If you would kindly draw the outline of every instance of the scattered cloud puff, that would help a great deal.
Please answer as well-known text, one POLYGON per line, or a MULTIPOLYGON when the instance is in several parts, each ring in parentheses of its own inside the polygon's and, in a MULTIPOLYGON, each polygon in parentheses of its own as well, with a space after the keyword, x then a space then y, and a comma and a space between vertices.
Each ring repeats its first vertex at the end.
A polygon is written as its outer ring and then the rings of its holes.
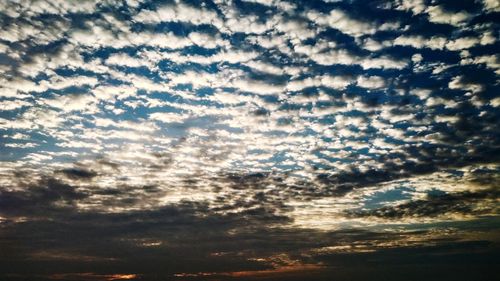
POLYGON ((456 26, 460 26, 462 24, 471 17, 468 13, 463 11, 457 12, 446 11, 442 6, 436 5, 438 6, 429 6, 426 10, 429 17, 429 21, 437 23, 441 23, 448 24, 456 26))
POLYGON ((498 1, 494 0, 483 0, 484 8, 488 11, 494 12, 498 12, 500 9, 500 3, 498 1))

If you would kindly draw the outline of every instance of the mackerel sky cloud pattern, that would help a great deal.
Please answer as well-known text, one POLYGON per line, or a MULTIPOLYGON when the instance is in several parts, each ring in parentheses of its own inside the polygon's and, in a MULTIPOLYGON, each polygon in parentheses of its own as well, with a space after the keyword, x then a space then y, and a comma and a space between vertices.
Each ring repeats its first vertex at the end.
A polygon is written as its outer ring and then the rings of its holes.
POLYGON ((41 0, 7 0, 0 3, 0 280, 367 280, 490 280, 499 260, 500 94, 499 31, 500 5, 499 0, 451 1, 398 0, 392 1, 321 0, 309 1, 250 0, 176 1, 120 0, 89 1, 41 0))

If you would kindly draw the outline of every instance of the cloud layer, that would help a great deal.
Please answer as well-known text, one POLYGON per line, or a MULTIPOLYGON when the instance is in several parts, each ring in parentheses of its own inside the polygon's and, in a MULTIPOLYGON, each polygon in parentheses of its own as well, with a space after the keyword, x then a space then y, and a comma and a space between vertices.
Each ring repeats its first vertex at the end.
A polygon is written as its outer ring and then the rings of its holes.
POLYGON ((154 1, 130 0, 83 1, 7 1, 0 2, 0 249, 0 276, 7 280, 154 280, 158 278, 179 280, 234 279, 304 280, 304 275, 324 281, 336 273, 339 280, 363 280, 380 272, 378 264, 393 263, 394 280, 401 280, 406 272, 414 272, 420 279, 433 280, 452 267, 456 273, 444 280, 471 280, 488 272, 488 261, 498 261, 498 191, 500 162, 498 22, 494 20, 500 11, 497 1, 456 2, 403 0, 368 3, 361 1, 154 1), (455 270, 466 254, 477 257, 470 275, 455 270), (429 267, 437 276, 418 275, 420 262, 429 267), (381 260, 366 265, 365 272, 355 272, 356 265, 365 260, 381 260), (447 257, 442 264, 428 254, 447 257), (397 259, 411 253, 415 258, 397 259))

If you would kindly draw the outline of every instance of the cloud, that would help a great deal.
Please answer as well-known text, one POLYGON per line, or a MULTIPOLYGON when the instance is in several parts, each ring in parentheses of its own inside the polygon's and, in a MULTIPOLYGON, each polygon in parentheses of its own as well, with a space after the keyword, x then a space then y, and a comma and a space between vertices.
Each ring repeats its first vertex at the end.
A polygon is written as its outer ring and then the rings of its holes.
POLYGON ((186 63, 209 64, 223 62, 234 63, 232 64, 240 63, 244 63, 249 62, 258 57, 259 53, 252 51, 246 51, 242 50, 230 49, 230 50, 218 52, 214 54, 209 56, 191 55, 184 55, 177 53, 162 53, 160 58, 168 59, 174 62, 179 63, 186 63))
POLYGON ((463 38, 459 38, 449 42, 446 44, 446 48, 453 51, 458 50, 467 49, 472 47, 479 43, 480 41, 478 38, 474 37, 465 37, 463 38))
POLYGON ((165 33, 166 34, 149 32, 135 33, 127 33, 129 34, 119 33, 116 34, 100 26, 92 25, 89 29, 83 30, 76 30, 72 32, 69 41, 75 44, 93 48, 111 47, 120 48, 132 45, 133 46, 138 46, 145 45, 163 48, 177 49, 192 45, 192 41, 184 37, 175 36, 173 32, 165 33))
POLYGON ((105 63, 111 65, 117 65, 131 67, 137 67, 150 66, 150 64, 149 63, 144 61, 137 58, 131 57, 126 54, 120 53, 116 53, 111 55, 106 59, 105 63))
POLYGON ((44 91, 45 87, 40 86, 39 84, 34 82, 30 80, 19 77, 20 78, 6 79, 2 79, 3 84, 0 88, 0 93, 2 97, 23 99, 29 96, 27 93, 34 92, 44 91))
POLYGON ((440 37, 436 37, 436 36, 429 38, 425 38, 421 36, 409 36, 401 35, 395 39, 393 44, 396 45, 407 46, 411 46, 418 49, 424 48, 437 49, 439 50, 444 48, 447 41, 446 38, 440 37))
POLYGON ((96 172, 83 169, 75 168, 68 168, 70 169, 65 169, 61 170, 61 174, 62 173, 69 178, 74 179, 80 179, 84 180, 91 179, 97 175, 97 173, 96 172))
POLYGON ((150 115, 150 119, 162 122, 169 123, 179 123, 185 120, 186 118, 186 116, 181 114, 171 113, 159 112, 155 112, 157 113, 153 113, 150 115))
POLYGON ((493 52, 496 37, 491 11, 481 2, 466 4, 400 0, 384 3, 340 2, 234 1, 150 3, 146 1, 107 0, 70 5, 57 1, 12 1, 0 4, 3 16, 0 32, 0 223, 3 235, 0 244, 1 279, 109 279, 135 275, 134 279, 216 279, 253 278, 310 280, 335 278, 349 280, 364 280, 378 276, 393 276, 394 280, 406 279, 395 273, 413 269, 422 280, 436 279, 425 267, 473 281, 477 276, 458 274, 456 261, 467 255, 479 269, 493 259, 494 227, 498 214, 496 185, 498 181, 498 55, 493 52), (357 265, 368 264, 362 272, 357 265))
POLYGON ((480 56, 473 58, 466 58, 462 59, 460 63, 464 65, 473 64, 475 65, 480 64, 484 64, 489 68, 495 70, 495 73, 499 73, 500 66, 499 59, 498 55, 483 55, 485 56, 480 56))
POLYGON ((465 77, 463 76, 456 76, 449 82, 448 87, 451 89, 455 89, 471 91, 474 93, 479 92, 483 90, 483 86, 480 84, 475 83, 471 82, 467 82, 465 77))
MULTIPOLYGON (((327 15, 314 11, 310 11, 306 13, 307 18, 316 23, 320 25, 325 25, 338 30, 346 34, 356 37, 372 34, 376 33, 379 30, 392 29, 393 27, 388 24, 379 26, 373 23, 367 22, 353 18, 345 12, 341 10, 333 9, 327 15)), ((394 27, 398 26, 396 24, 394 27)))
POLYGON ((0 120, 0 126, 3 128, 31 129, 42 128, 53 128, 57 126, 64 121, 54 110, 45 110, 38 108, 32 107, 24 112, 18 120, 4 119, 0 120))
POLYGON ((425 1, 421 0, 415 1, 403 0, 399 0, 395 2, 395 8, 398 10, 411 11, 415 15, 426 13, 430 22, 442 24, 449 24, 455 26, 459 26, 463 25, 465 21, 469 20, 473 16, 465 11, 455 12, 446 10, 443 6, 435 5, 427 6, 425 1))
POLYGON ((2 191, 0 199, 2 203, 1 211, 2 215, 20 216, 43 217, 58 209, 66 210, 67 209, 72 210, 74 201, 88 197, 84 192, 81 192, 74 187, 52 178, 43 178, 33 185, 28 185, 25 191, 2 191))
POLYGON ((494 211, 493 203, 498 197, 498 193, 493 190, 487 190, 476 192, 463 192, 454 194, 430 195, 424 200, 419 200, 388 207, 384 207, 370 211, 354 213, 355 216, 369 216, 385 218, 405 218, 445 216, 479 214, 488 214, 494 211))
POLYGON ((364 70, 365 69, 379 68, 386 69, 402 69, 406 67, 408 63, 407 61, 394 59, 390 57, 386 56, 380 56, 382 57, 369 58, 365 58, 361 60, 360 64, 364 70))
POLYGON ((491 100, 490 103, 492 106, 496 107, 500 107, 500 98, 495 98, 491 100))
POLYGON ((48 80, 42 80, 40 83, 40 87, 43 89, 51 89, 58 90, 66 88, 73 87, 94 86, 98 84, 98 79, 94 78, 96 77, 83 76, 63 77, 55 75, 48 80))
POLYGON ((25 101, 19 100, 5 100, 0 102, 0 110, 3 111, 9 111, 13 110, 27 106, 29 106, 32 104, 30 103, 25 101))
POLYGON ((425 5, 425 1, 423 0, 399 0, 394 2, 396 2, 396 9, 399 10, 407 10, 412 11, 413 14, 419 14, 425 11, 427 6, 425 5))
POLYGON ((484 7, 486 10, 492 12, 490 11, 496 12, 500 10, 500 3, 497 2, 499 1, 491 0, 483 0, 484 7))
POLYGON ((384 48, 386 44, 383 41, 382 43, 374 40, 370 38, 367 38, 363 40, 362 47, 363 48, 365 49, 373 52, 378 51, 384 48))
POLYGON ((184 22, 196 25, 207 24, 218 26, 222 26, 222 21, 218 17, 217 13, 204 8, 199 8, 187 5, 183 3, 181 3, 174 5, 168 5, 162 6, 155 10, 143 10, 133 17, 135 21, 149 24, 153 23, 170 22, 184 22))
POLYGON ((381 77, 377 76, 374 76, 366 77, 361 76, 357 78, 357 85, 364 88, 372 89, 376 89, 381 88, 386 86, 386 84, 385 80, 381 77))
POLYGON ((94 108, 96 100, 92 95, 84 94, 69 94, 65 95, 56 96, 51 99, 46 99, 41 101, 44 105, 61 110, 64 112, 79 111, 89 111, 91 112, 96 110, 94 108))
POLYGON ((196 32, 191 32, 188 36, 189 39, 195 44, 202 47, 207 48, 215 48, 219 46, 228 46, 229 42, 219 37, 221 36, 212 36, 208 34, 196 32))
POLYGON ((465 21, 471 18, 471 15, 464 11, 459 12, 455 13, 453 12, 447 11, 441 6, 437 5, 435 6, 429 6, 426 10, 427 14, 428 12, 429 21, 436 23, 447 24, 458 26, 462 25, 465 21))
POLYGON ((407 62, 403 60, 399 60, 391 58, 387 56, 375 57, 360 57, 344 49, 335 49, 325 50, 313 48, 308 55, 310 59, 321 65, 333 65, 337 64, 344 65, 360 65, 364 69, 372 69, 376 68, 391 69, 402 69, 407 66, 407 62))
POLYGON ((294 91, 299 91, 309 87, 320 87, 318 86, 328 87, 334 89, 344 89, 352 83, 353 79, 348 76, 318 76, 314 77, 310 77, 303 80, 296 80, 290 81, 287 85, 287 90, 294 91))
POLYGON ((287 36, 293 39, 297 39, 304 40, 310 38, 315 37, 316 33, 317 33, 315 29, 309 28, 306 21, 293 20, 285 19, 280 19, 275 26, 275 30, 282 32, 287 36))

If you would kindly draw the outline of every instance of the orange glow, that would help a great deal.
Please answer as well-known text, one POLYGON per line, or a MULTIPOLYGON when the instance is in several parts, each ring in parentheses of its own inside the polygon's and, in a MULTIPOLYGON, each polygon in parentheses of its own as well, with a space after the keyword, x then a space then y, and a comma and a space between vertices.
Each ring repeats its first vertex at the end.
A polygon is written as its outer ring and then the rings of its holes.
POLYGON ((110 276, 106 279, 109 280, 128 280, 136 278, 138 276, 135 274, 114 274, 112 275, 108 275, 110 276))
POLYGON ((221 275, 220 273, 212 272, 199 272, 197 273, 178 273, 173 275, 176 277, 195 277, 206 276, 221 275))
POLYGON ((94 273, 88 272, 90 273, 70 273, 54 274, 49 277, 50 279, 55 280, 89 280, 87 281, 94 280, 106 280, 110 281, 117 280, 131 280, 136 278, 139 276, 136 274, 100 274, 94 273))
POLYGON ((224 274, 229 276, 236 277, 250 277, 263 276, 279 274, 298 272, 305 271, 314 271, 319 270, 324 268, 324 266, 315 264, 302 264, 298 265, 285 266, 272 269, 265 270, 251 271, 247 271, 231 272, 224 274))
POLYGON ((282 274, 303 272, 316 271, 326 268, 322 265, 314 264, 299 264, 297 265, 292 265, 279 267, 271 269, 263 270, 246 271, 226 272, 209 272, 187 273, 182 273, 174 274, 174 276, 179 277, 189 277, 212 276, 219 276, 242 277, 262 277, 275 275, 282 274))

